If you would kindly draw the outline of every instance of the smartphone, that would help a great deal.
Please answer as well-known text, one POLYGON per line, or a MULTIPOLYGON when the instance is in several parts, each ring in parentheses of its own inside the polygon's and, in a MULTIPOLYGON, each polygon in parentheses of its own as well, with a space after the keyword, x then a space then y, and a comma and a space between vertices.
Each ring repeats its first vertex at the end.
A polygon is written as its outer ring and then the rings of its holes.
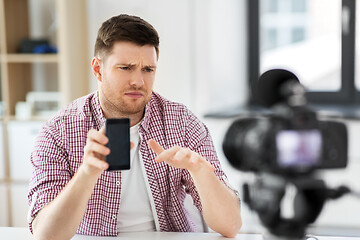
POLYGON ((110 148, 110 154, 106 156, 106 161, 109 165, 108 171, 123 170, 130 170, 130 120, 127 118, 123 118, 121 119, 106 119, 106 136, 110 139, 106 146, 110 148))

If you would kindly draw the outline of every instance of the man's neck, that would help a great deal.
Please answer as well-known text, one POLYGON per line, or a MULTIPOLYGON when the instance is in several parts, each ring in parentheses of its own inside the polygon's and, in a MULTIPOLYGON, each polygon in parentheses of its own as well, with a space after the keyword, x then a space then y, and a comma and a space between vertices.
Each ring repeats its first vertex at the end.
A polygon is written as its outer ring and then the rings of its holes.
POLYGON ((134 126, 135 125, 141 121, 143 117, 144 113, 145 112, 139 113, 141 114, 136 114, 126 115, 120 114, 116 112, 113 112, 105 111, 104 108, 102 108, 104 115, 105 118, 129 118, 130 120, 130 127, 134 126))
POLYGON ((134 126, 135 125, 141 121, 144 115, 145 109, 137 113, 127 114, 125 114, 121 112, 114 106, 110 103, 104 98, 103 98, 100 94, 99 99, 100 106, 106 119, 111 118, 129 118, 130 120, 130 127, 134 126))

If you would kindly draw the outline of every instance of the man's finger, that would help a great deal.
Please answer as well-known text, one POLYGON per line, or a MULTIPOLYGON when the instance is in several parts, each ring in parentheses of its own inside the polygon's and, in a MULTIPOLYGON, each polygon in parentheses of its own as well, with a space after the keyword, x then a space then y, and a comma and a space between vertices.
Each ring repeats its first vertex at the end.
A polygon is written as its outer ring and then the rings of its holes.
POLYGON ((96 157, 92 156, 89 156, 88 158, 87 156, 86 163, 89 165, 93 167, 95 167, 99 169, 106 170, 109 166, 109 164, 107 162, 100 160, 96 157))
POLYGON ((98 131, 95 129, 91 129, 87 134, 87 142, 94 141, 104 145, 107 144, 108 140, 108 139, 105 134, 104 128, 103 128, 98 131))
POLYGON ((155 159, 157 162, 167 161, 165 160, 172 160, 173 162, 174 158, 173 158, 176 153, 180 150, 182 149, 178 146, 175 146, 171 148, 163 151, 159 154, 157 156, 155 159))
POLYGON ((110 149, 107 147, 103 145, 96 142, 90 142, 85 146, 84 151, 87 154, 94 152, 105 156, 110 154, 110 149))
POLYGON ((158 155, 164 151, 163 147, 158 143, 155 140, 151 139, 148 142, 148 144, 153 151, 158 155))

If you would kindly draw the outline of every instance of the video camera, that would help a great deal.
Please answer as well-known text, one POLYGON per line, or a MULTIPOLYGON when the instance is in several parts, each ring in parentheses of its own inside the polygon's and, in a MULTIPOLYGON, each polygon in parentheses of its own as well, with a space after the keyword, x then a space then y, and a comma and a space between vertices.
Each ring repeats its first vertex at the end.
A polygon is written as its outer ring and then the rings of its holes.
POLYGON ((340 168, 345 168, 347 164, 347 130, 345 125, 339 122, 318 120, 316 114, 306 106, 305 90, 295 75, 287 70, 275 69, 266 72, 259 78, 258 89, 259 102, 266 107, 272 107, 273 112, 265 116, 239 119, 232 124, 226 133, 223 146, 224 153, 233 167, 239 170, 257 172, 268 172, 291 176, 310 173, 317 169, 340 168))
POLYGON ((313 223, 319 215, 326 200, 337 198, 350 191, 347 187, 340 187, 336 189, 327 188, 324 181, 316 178, 316 169, 345 168, 347 164, 348 139, 346 126, 340 122, 319 120, 315 112, 308 108, 304 88, 294 74, 286 70, 280 69, 274 69, 266 72, 259 77, 257 93, 259 102, 266 107, 271 107, 270 113, 259 116, 239 119, 232 124, 225 135, 223 143, 223 151, 232 166, 238 170, 254 172, 257 177, 254 184, 244 183, 243 188, 243 200, 253 210, 257 212, 262 223, 273 235, 294 239, 303 239, 308 224, 313 223), (282 215, 281 203, 289 186, 297 191, 293 201, 293 216, 289 218, 282 215))

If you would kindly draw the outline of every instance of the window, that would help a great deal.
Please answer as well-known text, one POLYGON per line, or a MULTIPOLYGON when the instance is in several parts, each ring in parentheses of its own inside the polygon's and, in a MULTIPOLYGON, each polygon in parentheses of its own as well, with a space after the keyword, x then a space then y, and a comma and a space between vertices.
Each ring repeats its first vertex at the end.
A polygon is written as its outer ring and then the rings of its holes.
MULTIPOLYGON (((256 83, 261 73, 274 68, 282 68, 294 72, 307 90, 308 98, 311 103, 330 104, 348 104, 360 102, 360 60, 360 45, 360 18, 357 19, 357 41, 359 43, 355 52, 355 0, 290 0, 280 0, 276 1, 268 0, 248 0, 249 12, 249 42, 252 43, 249 48, 249 66, 250 84, 252 91, 250 102, 256 103, 254 96, 256 83)), ((360 8, 357 6, 359 14, 360 8)))
POLYGON ((266 11, 270 12, 274 12, 274 13, 278 11, 278 0, 269 0, 265 6, 266 10, 267 9, 266 11))
POLYGON ((292 3, 292 11, 295 12, 304 12, 306 11, 306 7, 307 1, 305 0, 293 0, 291 1, 292 3))
POLYGON ((276 48, 278 41, 277 30, 274 28, 270 29, 267 29, 266 32, 266 36, 264 36, 265 42, 264 40, 264 44, 261 46, 264 50, 268 50, 276 48))
POLYGON ((291 42, 293 43, 300 42, 305 40, 305 29, 300 27, 296 27, 291 30, 291 42))

